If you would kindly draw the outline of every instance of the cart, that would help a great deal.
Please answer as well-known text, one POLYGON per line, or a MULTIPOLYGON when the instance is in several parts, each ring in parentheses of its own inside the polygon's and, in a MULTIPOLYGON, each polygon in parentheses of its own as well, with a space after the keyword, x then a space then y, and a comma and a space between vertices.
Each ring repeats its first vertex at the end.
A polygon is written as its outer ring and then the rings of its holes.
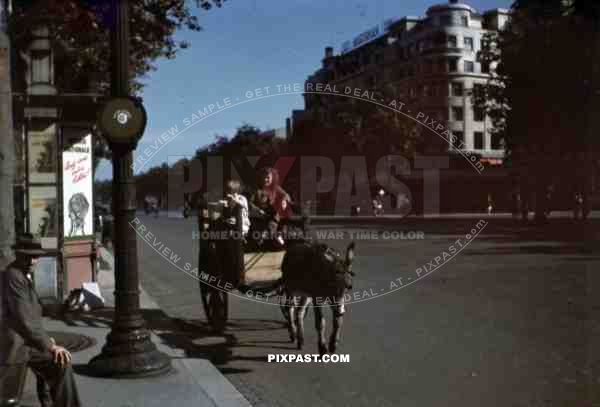
MULTIPOLYGON (((198 270, 209 275, 213 283, 208 282, 200 278, 200 291, 202 303, 208 323, 214 331, 222 333, 225 329, 228 318, 229 303, 228 298, 229 291, 235 287, 235 277, 228 274, 220 260, 227 254, 220 245, 222 241, 218 238, 217 234, 213 235, 209 232, 219 229, 221 202, 208 203, 208 208, 202 209, 199 214, 199 239, 197 240, 198 270)), ((245 283, 251 289, 274 285, 274 283, 281 278, 281 264, 285 254, 285 250, 273 251, 263 251, 259 249, 244 254, 245 283)), ((283 315, 287 318, 286 311, 282 305, 283 315)))

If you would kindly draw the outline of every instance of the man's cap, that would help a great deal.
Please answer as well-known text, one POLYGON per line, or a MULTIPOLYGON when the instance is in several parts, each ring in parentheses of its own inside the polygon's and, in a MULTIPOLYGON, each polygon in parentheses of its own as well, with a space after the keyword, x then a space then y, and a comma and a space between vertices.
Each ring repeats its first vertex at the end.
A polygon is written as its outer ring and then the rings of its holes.
POLYGON ((46 255, 47 251, 42 248, 42 245, 40 240, 36 238, 31 234, 26 234, 19 236, 13 248, 17 254, 26 255, 33 257, 40 257, 46 255))

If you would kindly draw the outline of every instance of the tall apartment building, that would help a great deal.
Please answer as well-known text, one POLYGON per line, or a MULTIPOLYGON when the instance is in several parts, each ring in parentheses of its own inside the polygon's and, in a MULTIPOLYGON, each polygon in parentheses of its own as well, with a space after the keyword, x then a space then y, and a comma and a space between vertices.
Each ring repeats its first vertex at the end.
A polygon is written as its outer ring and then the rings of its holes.
MULTIPOLYGON (((479 14, 473 7, 455 0, 446 4, 434 5, 427 10, 424 17, 406 17, 396 20, 388 20, 382 25, 360 34, 354 41, 345 43, 340 53, 335 55, 332 47, 327 46, 321 68, 307 79, 307 83, 326 83, 341 89, 346 87, 377 91, 385 88, 385 94, 404 104, 412 112, 422 112, 445 127, 459 140, 452 145, 431 131, 425 130, 423 153, 446 151, 453 153, 460 149, 477 153, 490 164, 500 164, 504 153, 502 142, 490 134, 491 120, 472 107, 471 92, 474 87, 485 83, 494 67, 487 66, 478 60, 478 53, 482 48, 482 40, 485 33, 491 30, 501 30, 508 20, 509 12, 504 9, 494 9, 479 14)), ((305 93, 305 113, 310 114, 311 110, 316 109, 318 95, 305 93)), ((351 99, 344 97, 329 97, 327 103, 347 103, 351 99)))

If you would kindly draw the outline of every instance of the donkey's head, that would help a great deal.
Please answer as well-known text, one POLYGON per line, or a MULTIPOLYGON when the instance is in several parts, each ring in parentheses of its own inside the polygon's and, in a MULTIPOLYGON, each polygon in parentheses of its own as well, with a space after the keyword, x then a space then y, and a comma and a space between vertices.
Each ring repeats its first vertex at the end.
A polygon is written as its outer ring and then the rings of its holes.
POLYGON ((353 271, 353 260, 355 256, 355 243, 351 242, 348 246, 346 250, 345 258, 342 264, 343 269, 345 276, 345 280, 347 289, 352 289, 353 277, 355 274, 353 271))
POLYGON ((346 289, 352 289, 352 277, 355 275, 352 268, 355 255, 355 243, 351 242, 346 249, 345 257, 340 253, 329 248, 325 253, 325 257, 328 261, 330 266, 335 269, 335 273, 341 278, 339 281, 343 278, 344 284, 346 289))

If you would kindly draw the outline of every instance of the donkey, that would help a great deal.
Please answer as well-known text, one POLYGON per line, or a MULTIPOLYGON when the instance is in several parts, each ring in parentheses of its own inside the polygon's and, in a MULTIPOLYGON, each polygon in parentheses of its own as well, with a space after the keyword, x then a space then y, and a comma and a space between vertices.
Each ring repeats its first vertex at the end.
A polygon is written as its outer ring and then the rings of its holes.
POLYGON ((316 328, 318 333, 318 348, 321 355, 328 352, 335 353, 341 337, 341 328, 345 311, 344 302, 344 297, 347 290, 352 289, 352 265, 355 254, 355 245, 353 241, 347 248, 344 256, 323 244, 306 243, 291 245, 287 251, 282 262, 281 293, 285 299, 282 307, 287 320, 291 343, 296 341, 299 351, 304 346, 304 319, 308 305, 312 300, 314 311, 316 328), (328 305, 333 310, 333 329, 327 347, 325 336, 325 319, 323 313, 323 308, 328 305))

